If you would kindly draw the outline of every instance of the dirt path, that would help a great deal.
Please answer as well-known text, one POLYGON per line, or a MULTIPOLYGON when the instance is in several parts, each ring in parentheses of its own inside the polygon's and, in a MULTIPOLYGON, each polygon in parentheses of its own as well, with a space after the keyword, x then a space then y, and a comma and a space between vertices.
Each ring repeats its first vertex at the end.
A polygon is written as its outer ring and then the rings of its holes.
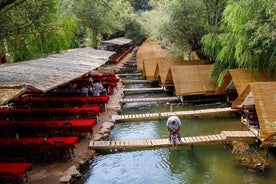
MULTIPOLYGON (((33 170, 27 173, 29 179, 28 184, 56 184, 60 183, 60 179, 69 168, 73 166, 77 166, 79 162, 84 160, 90 158, 94 151, 88 149, 89 142, 93 139, 93 135, 87 135, 82 137, 79 143, 77 143, 75 152, 75 156, 72 160, 66 161, 62 161, 50 163, 33 163, 33 170)), ((97 123, 94 127, 94 133, 99 131, 103 123, 111 120, 113 114, 117 114, 117 111, 121 109, 118 99, 122 98, 123 95, 122 90, 123 86, 121 82, 118 82, 117 86, 114 90, 114 94, 111 96, 107 105, 107 111, 100 113, 98 125, 97 123)), ((116 65, 110 65, 102 69, 104 70, 110 70, 116 72, 118 72, 123 65, 133 57, 133 55, 136 51, 136 48, 133 52, 128 54, 121 62, 116 65)))

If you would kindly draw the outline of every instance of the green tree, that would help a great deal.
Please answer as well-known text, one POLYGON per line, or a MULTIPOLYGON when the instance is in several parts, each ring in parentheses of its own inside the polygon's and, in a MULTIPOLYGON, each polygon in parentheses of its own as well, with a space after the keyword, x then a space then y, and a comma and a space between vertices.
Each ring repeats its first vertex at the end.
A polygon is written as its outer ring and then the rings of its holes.
POLYGON ((107 1, 101 0, 81 0, 77 1, 74 1, 72 9, 75 14, 78 18, 80 23, 86 27, 88 42, 90 37, 90 42, 93 48, 97 48, 101 39, 103 35, 108 35, 121 30, 124 30, 125 20, 126 22, 127 18, 133 11, 129 2, 125 0, 111 0, 107 1))
POLYGON ((169 45, 169 47, 174 49, 179 50, 183 53, 183 51, 188 50, 196 51, 199 56, 205 57, 202 51, 202 45, 201 40, 204 35, 211 32, 217 32, 221 21, 222 13, 224 9, 226 0, 196 0, 192 1, 188 0, 154 0, 156 1, 151 1, 152 11, 143 13, 143 17, 142 22, 146 22, 145 27, 148 31, 148 33, 151 37, 165 45, 169 45))
POLYGON ((211 75, 214 80, 217 80, 219 86, 223 81, 223 75, 228 69, 235 68, 253 68, 257 71, 268 70, 271 74, 275 73, 276 65, 276 59, 275 55, 276 51, 276 6, 274 0, 261 0, 257 1, 245 0, 230 0, 223 14, 223 23, 221 26, 221 33, 212 33, 204 36, 202 40, 205 53, 209 55, 215 62, 212 69, 211 75))
MULTIPOLYGON (((6 6, 1 6, 3 7, 0 11, 0 16, 1 20, 0 24, 3 29, 0 30, 0 42, 6 45, 5 49, 1 49, 3 53, 8 51, 10 55, 10 61, 15 61, 35 58, 69 48, 76 47, 77 45, 76 35, 78 31, 77 23, 73 17, 61 11, 64 1, 52 0, 42 0, 40 1, 30 0, 23 1, 14 1, 7 4, 6 0, 6 6)), ((0 4, 0 6, 4 4, 0 4)))
POLYGON ((138 23, 136 19, 132 19, 128 21, 125 26, 125 37, 132 39, 132 43, 135 45, 139 45, 144 41, 146 37, 145 32, 141 25, 138 23))

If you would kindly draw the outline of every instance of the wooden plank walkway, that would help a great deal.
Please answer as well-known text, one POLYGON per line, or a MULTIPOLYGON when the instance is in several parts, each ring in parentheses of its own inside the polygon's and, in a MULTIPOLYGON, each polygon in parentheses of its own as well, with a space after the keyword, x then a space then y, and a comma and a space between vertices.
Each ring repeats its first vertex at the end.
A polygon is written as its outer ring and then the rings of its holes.
POLYGON ((142 76, 142 73, 126 73, 122 74, 115 74, 120 77, 131 76, 142 76))
POLYGON ((132 92, 136 93, 143 92, 154 92, 163 91, 165 90, 161 87, 159 88, 123 88, 122 91, 125 92, 132 92))
POLYGON ((217 114, 233 112, 237 112, 237 110, 235 109, 231 109, 231 107, 227 107, 225 108, 218 108, 206 109, 198 110, 180 111, 169 112, 153 113, 140 114, 124 115, 113 115, 112 118, 113 121, 131 121, 142 120, 155 119, 164 118, 175 115, 180 117, 185 116, 204 115, 212 114, 213 115, 217 114))
POLYGON ((123 104, 126 103, 141 102, 158 102, 162 101, 165 102, 163 101, 168 102, 176 102, 181 100, 177 97, 158 97, 156 98, 127 98, 119 99, 119 103, 123 104))
MULTIPOLYGON (((238 141, 253 141, 257 138, 256 137, 251 131, 223 131, 219 134, 211 135, 198 136, 188 137, 182 137, 182 143, 178 144, 178 146, 198 145, 216 143, 224 143, 224 142, 237 140, 238 141)), ((167 138, 165 139, 161 139, 139 140, 127 140, 115 141, 117 140, 111 141, 91 141, 89 144, 89 148, 92 149, 105 149, 109 150, 116 149, 132 149, 145 148, 166 147, 171 147, 172 145, 167 138)))
POLYGON ((121 82, 125 84, 129 84, 142 83, 152 83, 150 81, 146 80, 121 80, 121 82))

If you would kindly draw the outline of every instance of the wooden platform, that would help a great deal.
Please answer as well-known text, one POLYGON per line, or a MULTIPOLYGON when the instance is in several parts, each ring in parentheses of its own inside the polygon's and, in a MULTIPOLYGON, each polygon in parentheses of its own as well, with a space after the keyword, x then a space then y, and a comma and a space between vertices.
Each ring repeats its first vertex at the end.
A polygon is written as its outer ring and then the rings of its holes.
POLYGON ((129 84, 142 83, 152 83, 150 81, 146 80, 122 80, 120 81, 124 84, 129 84))
POLYGON ((176 102, 181 100, 177 97, 158 97, 156 98, 124 98, 119 100, 119 103, 123 104, 126 103, 141 102, 176 102))
MULTIPOLYGON (((182 137, 182 143, 177 144, 179 146, 198 145, 203 144, 220 143, 224 143, 224 142, 237 140, 240 141, 253 141, 257 138, 256 137, 251 131, 223 131, 219 134, 211 135, 198 136, 188 137, 182 137)), ((167 138, 165 139, 160 139, 138 140, 132 140, 110 141, 91 141, 89 144, 89 148, 92 149, 106 149, 104 150, 121 149, 123 150, 126 149, 151 148, 158 147, 171 147, 172 145, 167 138)))
POLYGON ((122 74, 115 74, 120 77, 131 76, 142 76, 142 73, 126 73, 122 74))
POLYGON ((215 115, 229 113, 233 112, 237 112, 237 110, 235 109, 231 109, 231 107, 226 107, 228 108, 221 108, 205 109, 199 110, 181 111, 169 112, 153 113, 141 114, 123 115, 113 115, 112 118, 113 121, 130 121, 145 120, 152 119, 167 118, 167 117, 175 115, 181 117, 185 116, 210 115, 210 114, 215 115))
POLYGON ((165 90, 161 87, 159 88, 123 88, 122 91, 125 92, 139 93, 140 92, 148 92, 146 93, 150 92, 154 92, 163 91, 165 90))

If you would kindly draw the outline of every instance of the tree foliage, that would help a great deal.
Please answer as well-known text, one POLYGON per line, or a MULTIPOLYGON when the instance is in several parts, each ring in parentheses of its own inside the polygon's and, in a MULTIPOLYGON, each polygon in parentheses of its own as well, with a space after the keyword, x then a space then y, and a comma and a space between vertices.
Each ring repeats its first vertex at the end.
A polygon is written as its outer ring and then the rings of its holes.
POLYGON ((122 0, 111 0, 107 1, 99 0, 80 0, 78 1, 73 1, 72 9, 75 14, 78 18, 79 22, 87 28, 87 34, 92 36, 88 37, 92 46, 96 49, 99 45, 99 42, 103 35, 107 35, 124 29, 124 23, 128 17, 133 11, 128 1, 122 0))
POLYGON ((151 7, 149 3, 150 0, 131 0, 131 4, 133 7, 135 11, 144 10, 142 11, 146 10, 150 10, 151 8, 151 7))
POLYGON ((154 1, 150 1, 153 8, 152 12, 147 12, 143 14, 143 21, 147 30, 149 35, 156 40, 175 49, 184 51, 185 50, 189 50, 196 51, 198 54, 203 56, 201 40, 204 35, 211 32, 217 32, 221 21, 222 13, 224 9, 226 0, 221 1, 215 0, 196 0, 192 1, 188 0, 156 0, 154 1))
POLYGON ((0 3, 0 51, 1 59, 8 55, 10 62, 35 58, 70 48, 79 47, 83 42, 96 48, 98 47, 101 39, 111 38, 111 35, 125 35, 134 40, 134 43, 139 44, 144 38, 143 30, 137 22, 131 2, 134 5, 148 6, 148 1, 141 2, 130 0, 42 0, 38 1, 32 0, 2 0, 0 3))
POLYGON ((76 47, 77 43, 75 39, 75 35, 78 31, 78 27, 74 26, 76 25, 75 19, 61 11, 63 1, 53 0, 43 0, 39 1, 31 0, 22 1, 11 1, 7 4, 8 1, 1 1, 2 9, 0 9, 1 28, 0 33, 1 53, 8 52, 10 56, 10 61, 25 60, 39 57, 43 55, 55 52, 69 48, 76 47), (7 6, 3 6, 6 2, 7 6))
POLYGON ((205 53, 212 57, 215 61, 211 74, 213 78, 217 78, 220 85, 223 82, 222 77, 226 70, 233 68, 251 68, 258 69, 254 71, 269 70, 271 74, 275 73, 276 65, 276 59, 275 55, 276 51, 276 5, 274 0, 262 0, 258 1, 244 0, 240 1, 236 0, 230 0, 223 14, 223 22, 220 33, 211 33, 204 36, 202 40, 205 53))

